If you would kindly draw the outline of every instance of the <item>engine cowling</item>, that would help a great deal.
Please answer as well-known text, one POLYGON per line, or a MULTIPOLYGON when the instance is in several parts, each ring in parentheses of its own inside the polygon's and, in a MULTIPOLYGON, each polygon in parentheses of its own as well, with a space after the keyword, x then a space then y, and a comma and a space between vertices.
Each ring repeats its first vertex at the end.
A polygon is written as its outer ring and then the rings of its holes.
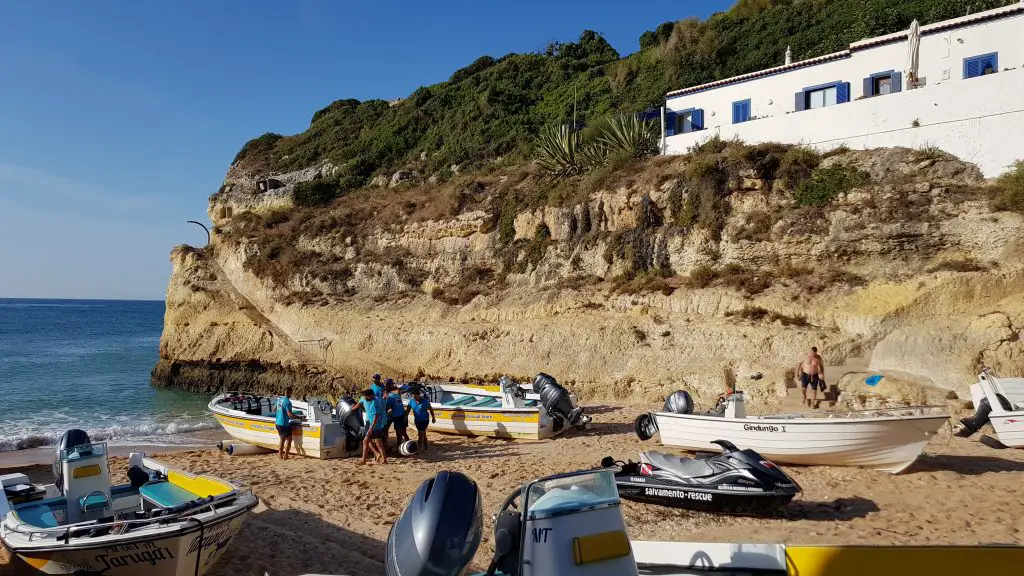
POLYGON ((443 471, 422 483, 402 514, 393 526, 387 540, 385 562, 385 571, 388 576, 447 576, 461 573, 474 557, 482 539, 482 508, 480 492, 476 484, 465 475, 457 472, 443 471))

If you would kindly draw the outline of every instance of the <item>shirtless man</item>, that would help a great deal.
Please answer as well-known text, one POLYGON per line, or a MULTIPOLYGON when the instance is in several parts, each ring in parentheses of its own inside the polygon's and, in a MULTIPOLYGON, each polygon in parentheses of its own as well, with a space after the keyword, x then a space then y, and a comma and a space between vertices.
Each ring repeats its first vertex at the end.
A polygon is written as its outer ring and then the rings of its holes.
POLYGON ((796 378, 799 380, 802 391, 804 402, 809 406, 813 406, 817 399, 817 391, 820 384, 824 393, 824 371, 821 358, 818 356, 816 348, 812 348, 807 354, 805 358, 797 364, 795 370, 796 378), (811 399, 807 399, 807 389, 809 385, 811 389, 811 399))

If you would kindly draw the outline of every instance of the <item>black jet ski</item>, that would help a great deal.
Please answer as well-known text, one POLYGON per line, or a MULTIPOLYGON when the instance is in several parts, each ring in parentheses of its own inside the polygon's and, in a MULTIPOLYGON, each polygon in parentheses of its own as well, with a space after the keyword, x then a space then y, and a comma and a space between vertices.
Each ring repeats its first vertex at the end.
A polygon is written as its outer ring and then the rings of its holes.
POLYGON ((712 442, 722 447, 722 453, 699 458, 682 458, 658 452, 642 452, 640 462, 617 462, 611 457, 604 458, 601 463, 603 468, 620 467, 615 476, 619 494, 623 498, 643 502, 725 514, 756 515, 768 513, 790 502, 801 490, 797 483, 773 463, 752 450, 739 450, 733 443, 723 440, 712 442))

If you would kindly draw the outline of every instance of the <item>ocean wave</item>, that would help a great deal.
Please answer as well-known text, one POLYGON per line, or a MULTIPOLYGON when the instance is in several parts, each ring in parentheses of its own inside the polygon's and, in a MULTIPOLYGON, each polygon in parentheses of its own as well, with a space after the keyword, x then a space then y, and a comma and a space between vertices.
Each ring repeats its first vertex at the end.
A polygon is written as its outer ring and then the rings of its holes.
MULTIPOLYGON (((201 422, 179 423, 174 422, 162 424, 155 423, 131 426, 113 426, 105 428, 87 428, 90 439, 98 442, 102 441, 137 440, 159 436, 173 435, 209 429, 214 429, 218 427, 217 422, 201 422)), ((55 445, 64 432, 51 434, 44 434, 28 433, 21 435, 6 435, 0 436, 0 452, 4 452, 55 445)), ((166 439, 160 441, 165 444, 166 439)))

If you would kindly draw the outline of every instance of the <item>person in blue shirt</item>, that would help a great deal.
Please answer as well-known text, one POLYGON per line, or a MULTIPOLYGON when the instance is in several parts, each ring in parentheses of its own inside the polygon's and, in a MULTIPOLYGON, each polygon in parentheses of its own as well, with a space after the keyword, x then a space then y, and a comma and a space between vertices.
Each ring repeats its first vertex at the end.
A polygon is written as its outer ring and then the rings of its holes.
POLYGON ((374 374, 372 383, 370 387, 376 397, 384 397, 384 389, 381 383, 381 374, 374 374))
POLYGON ((390 426, 394 425, 396 436, 396 447, 401 445, 402 442, 409 440, 407 431, 408 425, 408 419, 400 396, 397 391, 397 387, 391 378, 386 380, 386 396, 385 400, 388 417, 388 429, 384 434, 384 441, 385 449, 387 449, 390 426))
POLYGON ((406 416, 412 411, 414 421, 418 434, 419 452, 424 452, 428 446, 426 431, 430 422, 436 423, 436 419, 430 402, 420 387, 414 387, 411 393, 413 397, 410 401, 405 411, 406 416))
POLYGON ((293 391, 292 387, 288 387, 285 392, 284 396, 278 397, 277 401, 275 422, 279 437, 279 459, 287 459, 292 446, 292 431, 291 420, 299 418, 293 412, 292 404, 290 397, 293 391))
POLYGON ((362 397, 355 408, 356 411, 363 410, 365 415, 365 433, 363 443, 362 459, 357 465, 365 465, 370 451, 374 453, 376 461, 387 464, 386 454, 381 441, 386 424, 386 406, 384 400, 376 396, 372 389, 367 389, 362 392, 362 397))

